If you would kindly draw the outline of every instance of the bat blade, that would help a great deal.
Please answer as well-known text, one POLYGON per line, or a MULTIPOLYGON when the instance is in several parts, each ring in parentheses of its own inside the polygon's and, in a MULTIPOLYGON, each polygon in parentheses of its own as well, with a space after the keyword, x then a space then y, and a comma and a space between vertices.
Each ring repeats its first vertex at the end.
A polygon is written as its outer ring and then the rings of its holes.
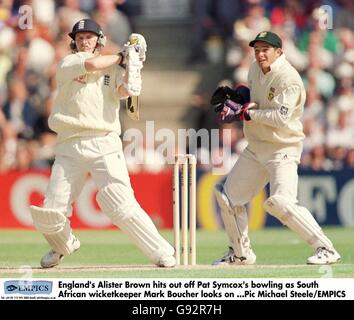
POLYGON ((139 97, 137 96, 131 96, 133 97, 128 97, 126 100, 126 111, 129 117, 133 120, 138 120, 140 119, 139 112, 139 97))

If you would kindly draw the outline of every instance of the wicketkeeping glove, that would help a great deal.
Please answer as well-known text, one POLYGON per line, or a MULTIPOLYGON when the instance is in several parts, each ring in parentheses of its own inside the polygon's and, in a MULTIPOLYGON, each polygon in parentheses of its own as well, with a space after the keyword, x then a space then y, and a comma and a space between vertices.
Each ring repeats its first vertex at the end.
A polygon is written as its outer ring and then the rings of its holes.
POLYGON ((253 102, 246 103, 243 105, 236 103, 229 99, 227 99, 224 104, 222 110, 219 114, 217 119, 219 123, 230 123, 234 121, 247 121, 251 120, 248 111, 249 110, 257 107, 257 103, 253 102))
POLYGON ((234 101, 234 102, 242 105, 248 102, 250 102, 250 90, 246 86, 240 85, 242 86, 239 86, 234 90, 227 86, 222 86, 217 88, 214 92, 211 98, 210 102, 215 108, 214 107, 215 112, 222 112, 225 101, 229 99, 230 100, 234 101))

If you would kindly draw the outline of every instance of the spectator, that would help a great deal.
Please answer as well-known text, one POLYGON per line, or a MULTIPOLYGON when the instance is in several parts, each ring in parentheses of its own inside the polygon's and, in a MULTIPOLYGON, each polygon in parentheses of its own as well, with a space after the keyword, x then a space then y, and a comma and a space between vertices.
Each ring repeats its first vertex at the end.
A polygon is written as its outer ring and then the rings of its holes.
POLYGON ((341 108, 339 112, 337 122, 335 126, 331 128, 327 131, 327 144, 329 147, 342 146, 348 148, 352 147, 353 143, 354 131, 353 127, 350 124, 352 113, 351 106, 348 105, 341 108))
POLYGON ((95 14, 97 21, 102 27, 105 32, 110 39, 122 49, 124 45, 128 40, 129 35, 131 32, 131 27, 129 21, 125 15, 120 11, 116 9, 114 0, 97 0, 97 10, 95 14))
POLYGON ((316 171, 329 171, 333 169, 333 165, 331 161, 326 157, 326 150, 324 145, 318 145, 314 147, 313 147, 311 151, 311 159, 310 164, 311 170, 316 171))
POLYGON ((18 79, 14 79, 10 84, 9 91, 9 97, 7 101, 4 106, 4 113, 6 118, 16 131, 17 135, 25 138, 29 138, 33 137, 34 133, 33 129, 36 123, 39 116, 38 112, 34 109, 33 105, 28 101, 28 95, 27 90, 24 83, 18 79))
POLYGON ((354 4, 352 0, 341 0, 340 2, 342 6, 339 10, 338 14, 336 15, 335 24, 337 28, 348 28, 353 31, 354 31, 354 22, 353 18, 354 12, 354 4))
POLYGON ((347 155, 346 153, 345 164, 345 168, 352 169, 354 169, 354 148, 350 148, 352 149, 348 150, 347 155))
MULTIPOLYGON (((208 39, 213 36, 217 36, 218 49, 222 52, 224 43, 228 45, 225 62, 226 68, 222 76, 232 79, 229 86, 245 82, 248 68, 253 58, 247 41, 259 31, 270 28, 281 35, 288 60, 300 71, 307 88, 307 99, 303 120, 304 130, 307 135, 304 144, 306 153, 303 157, 305 162, 310 158, 312 149, 324 145, 325 151, 324 156, 326 160, 337 162, 332 156, 343 146, 349 155, 352 148, 349 142, 352 133, 350 128, 354 126, 354 99, 353 90, 354 68, 354 25, 352 17, 353 1, 345 0, 328 2, 335 14, 334 29, 321 28, 320 22, 322 18, 318 1, 307 1, 305 6, 298 0, 270 1, 197 0, 195 10, 196 23, 193 33, 194 41, 191 47, 191 62, 203 60, 208 39), (347 125, 341 127, 338 123, 340 117, 346 118, 347 125), (348 108, 346 117, 339 114, 348 108), (340 146, 333 142, 336 138, 340 140, 340 146)), ((35 0, 28 2, 8 0, 2 2, 0 10, 0 111, 3 117, 1 128, 1 170, 5 171, 14 168, 17 146, 17 135, 27 139, 20 144, 28 143, 34 155, 32 166, 45 166, 52 161, 52 143, 53 135, 47 126, 47 119, 50 112, 52 97, 56 95, 55 71, 57 63, 68 54, 68 47, 70 40, 67 34, 74 23, 80 19, 95 16, 104 24, 108 38, 108 45, 103 49, 105 53, 118 52, 118 45, 123 45, 130 30, 130 24, 123 13, 126 8, 135 10, 137 6, 132 4, 129 8, 126 0, 59 0, 35 0), (30 30, 17 28, 19 5, 31 2, 33 10, 33 26, 30 30), (17 94, 16 102, 9 95, 17 94)), ((202 128, 209 130, 217 128, 209 103, 209 96, 203 93, 192 96, 190 110, 184 117, 187 126, 198 130, 202 128)), ((236 149, 244 148, 244 140, 236 141, 236 149)), ((208 79, 213 77, 210 72, 208 79)))

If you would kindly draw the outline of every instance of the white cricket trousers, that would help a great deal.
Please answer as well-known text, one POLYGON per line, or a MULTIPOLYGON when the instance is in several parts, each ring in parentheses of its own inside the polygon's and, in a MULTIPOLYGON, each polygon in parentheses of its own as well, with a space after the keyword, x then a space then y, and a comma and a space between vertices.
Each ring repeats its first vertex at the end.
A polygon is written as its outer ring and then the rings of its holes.
POLYGON ((269 181, 270 185, 270 196, 277 194, 282 196, 289 200, 289 202, 296 204, 297 202, 298 175, 297 170, 300 156, 299 147, 290 148, 292 147, 283 148, 265 143, 263 147, 256 150, 249 146, 245 149, 228 175, 224 187, 225 192, 233 206, 243 206, 247 203, 262 190, 269 181))
MULTIPOLYGON (((298 205, 297 195, 298 189, 298 176, 297 169, 300 156, 301 145, 295 146, 281 147, 271 144, 265 144, 257 148, 247 147, 240 157, 228 176, 223 189, 234 207, 238 206, 242 208, 247 203, 264 188, 267 183, 270 182, 270 196, 263 205, 267 212, 275 217, 294 231, 312 247, 316 250, 320 247, 328 248, 329 250, 333 250, 333 244, 325 235, 317 222, 306 208, 298 205)), ((240 216, 237 218, 239 231, 243 238, 248 239, 248 219, 246 210, 238 210, 240 216)))
MULTIPOLYGON (((152 261, 159 266, 172 266, 176 263, 173 257, 174 249, 159 233, 148 214, 144 211, 136 201, 129 177, 122 149, 121 141, 117 133, 113 132, 100 136, 75 138, 57 145, 57 153, 43 207, 58 211, 68 217, 72 215, 72 204, 80 193, 87 177, 87 173, 90 173, 96 184, 98 189, 97 201, 102 209, 111 219, 113 224, 119 226, 152 261)), ((67 224, 66 235, 71 234, 71 227, 67 224)))
MULTIPOLYGON (((277 194, 282 195, 291 203, 297 203, 297 186, 298 182, 297 167, 298 158, 296 152, 292 154, 287 151, 295 151, 278 148, 276 151, 274 145, 270 146, 259 146, 256 153, 249 146, 245 149, 228 175, 224 185, 224 191, 229 200, 232 207, 236 209, 237 214, 235 217, 237 228, 242 238, 240 244, 246 253, 250 246, 250 240, 248 236, 248 215, 245 205, 265 187, 268 182, 270 182, 270 195, 277 194)), ((237 252, 237 248, 233 247, 238 256, 242 256, 242 252, 237 252)), ((234 234, 229 234, 230 239, 234 238, 234 234)), ((227 221, 223 221, 227 226, 227 221)))
MULTIPOLYGON (((265 145, 256 147, 257 151, 249 146, 243 151, 236 163, 228 175, 224 185, 224 191, 229 200, 232 207, 236 209, 237 214, 235 217, 237 228, 240 234, 240 243, 246 251, 250 248, 250 240, 248 236, 248 215, 245 205, 248 203, 270 182, 270 196, 275 194, 284 196, 290 203, 297 204, 297 186, 298 182, 297 167, 299 157, 298 148, 279 148, 279 146, 265 145)), ((238 252, 234 249, 237 255, 242 257, 242 252, 238 252)), ((234 234, 229 234, 230 239, 234 238, 234 234)), ((225 225, 228 221, 224 221, 225 225)))
POLYGON ((122 144, 119 136, 116 132, 111 132, 106 135, 74 138, 57 145, 56 150, 56 157, 52 169, 51 175, 44 202, 44 208, 56 209, 69 218, 72 213, 72 204, 79 195, 84 185, 87 178, 87 174, 90 173, 96 184, 99 190, 110 184, 115 183, 124 184, 133 194, 122 148, 122 144))

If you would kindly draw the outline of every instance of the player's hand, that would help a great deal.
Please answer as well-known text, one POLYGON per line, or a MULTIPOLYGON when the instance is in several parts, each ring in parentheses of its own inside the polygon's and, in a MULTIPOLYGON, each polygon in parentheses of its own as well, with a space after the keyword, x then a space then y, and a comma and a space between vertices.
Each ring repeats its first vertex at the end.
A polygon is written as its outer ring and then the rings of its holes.
POLYGON ((228 98, 229 100, 234 93, 232 89, 230 87, 226 86, 219 86, 214 92, 211 98, 210 102, 214 107, 215 105, 215 112, 219 112, 222 111, 223 107, 223 105, 228 98))
POLYGON ((125 69, 127 65, 129 60, 129 57, 134 57, 134 59, 137 53, 138 59, 142 64, 146 59, 146 57, 147 45, 145 39, 141 34, 133 33, 129 36, 129 41, 125 44, 123 50, 118 55, 122 55, 122 59, 119 64, 120 65, 125 69))
POLYGON ((233 101, 229 99, 227 99, 223 105, 221 111, 218 115, 217 120, 219 124, 226 123, 231 123, 238 120, 239 114, 240 114, 242 109, 242 105, 233 101))
POLYGON ((140 60, 139 54, 135 50, 133 47, 127 49, 126 64, 126 73, 123 82, 123 84, 129 95, 130 96, 139 96, 142 88, 142 84, 141 71, 143 64, 140 60))
POLYGON ((229 99, 227 99, 224 104, 222 110, 218 116, 218 122, 221 123, 230 123, 234 121, 247 121, 251 120, 251 119, 248 113, 248 110, 252 109, 257 107, 257 103, 253 102, 246 103, 242 105, 233 101, 229 99))
POLYGON ((234 118, 235 116, 235 121, 247 121, 251 120, 250 116, 249 115, 248 110, 252 109, 257 108, 257 103, 253 102, 249 102, 242 105, 240 104, 234 103, 234 102, 230 100, 226 100, 225 104, 224 105, 230 108, 235 113, 234 118))
POLYGON ((227 106, 223 106, 221 111, 217 116, 217 120, 218 124, 231 123, 235 121, 235 112, 228 107, 227 106))
POLYGON ((217 88, 214 92, 211 98, 210 102, 215 108, 214 107, 215 112, 219 112, 223 110, 223 107, 226 101, 227 100, 231 100, 234 102, 242 105, 250 101, 250 91, 248 87, 241 85, 234 90, 227 86, 222 86, 217 88))
POLYGON ((133 47, 138 54, 139 56, 140 61, 144 62, 146 59, 147 44, 145 39, 143 35, 137 33, 133 33, 129 36, 129 40, 127 44, 125 44, 125 48, 129 48, 133 47))

